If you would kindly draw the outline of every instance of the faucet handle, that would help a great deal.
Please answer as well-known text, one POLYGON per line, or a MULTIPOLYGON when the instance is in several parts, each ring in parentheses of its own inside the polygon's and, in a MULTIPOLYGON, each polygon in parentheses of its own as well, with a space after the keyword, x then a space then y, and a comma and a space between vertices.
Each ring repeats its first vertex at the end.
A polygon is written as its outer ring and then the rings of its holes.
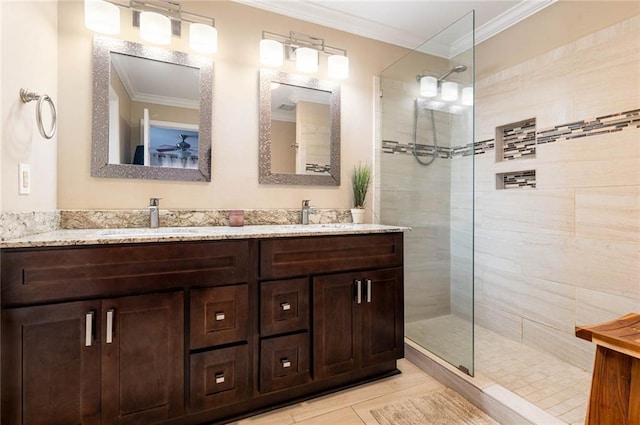
POLYGON ((149 206, 153 206, 158 207, 159 205, 159 201, 163 198, 151 198, 150 197, 149 206))

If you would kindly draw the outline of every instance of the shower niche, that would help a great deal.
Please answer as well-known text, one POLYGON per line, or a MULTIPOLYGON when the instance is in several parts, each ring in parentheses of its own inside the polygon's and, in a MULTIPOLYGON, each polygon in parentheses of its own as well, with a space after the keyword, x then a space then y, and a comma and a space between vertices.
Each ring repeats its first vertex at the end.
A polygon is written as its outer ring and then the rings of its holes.
POLYGON ((496 128, 496 162, 524 159, 535 158, 536 152, 536 119, 532 118, 521 121, 504 125, 496 128))
MULTIPOLYGON (((504 125, 496 128, 495 146, 496 158, 496 163, 510 161, 515 161, 527 159, 535 159, 536 155, 536 118, 530 118, 524 120, 504 125)), ((521 170, 499 173, 496 174, 496 190, 511 189, 536 188, 536 169, 521 169, 521 170)))

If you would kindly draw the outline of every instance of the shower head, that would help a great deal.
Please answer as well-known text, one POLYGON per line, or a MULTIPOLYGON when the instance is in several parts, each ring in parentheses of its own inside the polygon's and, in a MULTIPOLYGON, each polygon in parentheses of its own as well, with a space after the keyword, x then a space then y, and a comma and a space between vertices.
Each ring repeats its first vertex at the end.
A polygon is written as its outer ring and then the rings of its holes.
POLYGON ((453 68, 438 78, 438 81, 444 81, 447 77, 453 73, 459 73, 463 72, 467 70, 467 67, 464 65, 458 65, 453 68))

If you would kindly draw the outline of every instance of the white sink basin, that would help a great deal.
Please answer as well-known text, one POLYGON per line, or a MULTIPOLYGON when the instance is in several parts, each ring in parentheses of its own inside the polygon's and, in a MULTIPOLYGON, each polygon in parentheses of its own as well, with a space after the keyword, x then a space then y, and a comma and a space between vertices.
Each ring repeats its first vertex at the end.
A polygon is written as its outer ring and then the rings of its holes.
POLYGON ((169 236, 192 235, 197 234, 200 229, 189 227, 162 227, 158 228, 130 228, 108 229, 102 230, 98 232, 98 236, 109 237, 117 236, 122 237, 132 237, 155 236, 169 236))

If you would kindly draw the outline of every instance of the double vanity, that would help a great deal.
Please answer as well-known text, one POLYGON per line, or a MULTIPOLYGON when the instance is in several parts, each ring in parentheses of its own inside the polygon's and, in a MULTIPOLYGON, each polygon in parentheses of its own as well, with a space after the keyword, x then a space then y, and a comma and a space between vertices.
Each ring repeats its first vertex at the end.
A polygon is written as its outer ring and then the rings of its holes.
POLYGON ((3 242, 1 255, 2 356, 1 375, 2 424, 189 424, 220 423, 396 373, 396 360, 403 356, 403 228, 377 225, 328 224, 267 226, 135 229, 64 230, 3 242))

